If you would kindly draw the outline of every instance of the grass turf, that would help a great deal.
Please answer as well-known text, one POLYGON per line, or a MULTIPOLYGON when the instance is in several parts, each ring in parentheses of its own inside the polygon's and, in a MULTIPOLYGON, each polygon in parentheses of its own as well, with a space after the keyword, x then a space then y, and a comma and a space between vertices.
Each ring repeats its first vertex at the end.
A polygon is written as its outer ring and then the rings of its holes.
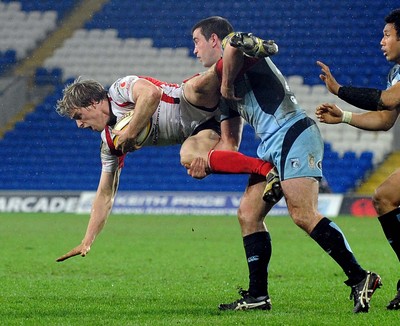
POLYGON ((394 296, 396 283, 399 277, 397 259, 386 240, 377 220, 342 217, 334 219, 346 235, 360 263, 366 268, 376 271, 382 276, 384 285, 373 297, 369 314, 352 314, 353 303, 348 298, 351 290, 342 283, 347 278, 333 260, 287 217, 268 217, 266 221, 271 233, 273 244, 273 254, 270 266, 270 291, 273 307, 271 311, 221 312, 216 309, 219 303, 237 300, 237 287, 247 287, 247 270, 238 223, 234 216, 144 216, 112 215, 86 258, 76 257, 57 264, 55 259, 79 244, 85 232, 88 217, 82 215, 52 214, 0 214, 1 263, 0 268, 0 320, 2 325, 254 325, 394 325, 398 323, 400 311, 386 311, 385 306, 394 296))

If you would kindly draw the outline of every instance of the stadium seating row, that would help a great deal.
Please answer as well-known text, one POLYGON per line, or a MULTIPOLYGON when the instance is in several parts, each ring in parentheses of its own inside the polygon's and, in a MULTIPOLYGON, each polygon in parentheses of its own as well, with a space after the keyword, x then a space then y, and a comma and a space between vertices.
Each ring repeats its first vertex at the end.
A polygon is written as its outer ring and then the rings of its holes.
POLYGON ((3 2, 0 2, 0 51, 15 50, 17 59, 23 59, 28 53, 39 45, 40 41, 44 40, 47 35, 56 28, 57 12, 48 10, 48 11, 43 12, 35 10, 26 12, 21 9, 21 2, 10 2, 7 4, 3 2))

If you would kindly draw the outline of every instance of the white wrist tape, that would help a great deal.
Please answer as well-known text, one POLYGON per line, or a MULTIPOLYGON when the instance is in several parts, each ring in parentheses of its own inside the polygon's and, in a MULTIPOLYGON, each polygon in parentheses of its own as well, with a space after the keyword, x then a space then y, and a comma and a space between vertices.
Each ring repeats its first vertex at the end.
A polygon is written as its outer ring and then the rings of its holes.
POLYGON ((345 123, 349 124, 351 122, 352 116, 352 112, 347 111, 343 111, 342 120, 343 123, 345 123))

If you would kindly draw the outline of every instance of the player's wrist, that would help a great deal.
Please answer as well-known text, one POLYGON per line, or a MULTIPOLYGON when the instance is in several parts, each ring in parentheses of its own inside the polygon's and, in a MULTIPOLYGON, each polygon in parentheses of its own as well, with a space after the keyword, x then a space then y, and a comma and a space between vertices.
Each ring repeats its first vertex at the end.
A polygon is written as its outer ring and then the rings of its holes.
POLYGON ((340 84, 336 84, 333 88, 332 86, 332 93, 337 96, 338 96, 339 92, 339 90, 341 86, 340 84))
POLYGON ((352 117, 353 113, 348 111, 342 111, 342 123, 345 123, 350 124, 352 117))

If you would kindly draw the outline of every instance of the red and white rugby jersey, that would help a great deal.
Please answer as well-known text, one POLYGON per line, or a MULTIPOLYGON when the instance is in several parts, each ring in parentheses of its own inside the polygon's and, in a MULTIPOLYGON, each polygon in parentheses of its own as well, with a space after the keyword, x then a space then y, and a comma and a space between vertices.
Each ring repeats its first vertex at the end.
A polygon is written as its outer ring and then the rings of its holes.
MULTIPOLYGON (((132 88, 136 81, 140 78, 146 79, 163 90, 162 98, 158 107, 152 117, 152 131, 143 146, 154 146, 180 144, 191 135, 198 126, 219 114, 219 110, 209 110, 197 107, 192 105, 186 101, 183 95, 183 86, 178 84, 168 83, 160 81, 150 77, 142 77, 131 75, 119 79, 111 85, 108 94, 111 110, 118 120, 126 113, 135 108, 135 102, 132 96, 132 88)), ((105 130, 101 133, 102 142, 101 151, 101 158, 104 171, 112 172, 123 165, 123 156, 121 152, 116 150, 112 141, 111 133, 113 126, 106 126, 105 130)))
MULTIPOLYGON (((117 120, 127 113, 135 108, 135 102, 132 96, 132 88, 139 78, 145 78, 163 90, 162 98, 158 107, 152 117, 152 131, 147 140, 143 146, 158 145, 178 144, 184 141, 181 130, 179 106, 179 100, 182 90, 178 84, 172 84, 164 83, 155 79, 130 75, 119 79, 112 84, 108 92, 108 97, 110 104, 110 108, 117 120)), ((116 150, 112 141, 112 132, 113 126, 106 126, 101 135, 102 140, 101 151, 101 156, 103 171, 114 172, 118 166, 122 167, 124 155, 119 151, 116 150)))

